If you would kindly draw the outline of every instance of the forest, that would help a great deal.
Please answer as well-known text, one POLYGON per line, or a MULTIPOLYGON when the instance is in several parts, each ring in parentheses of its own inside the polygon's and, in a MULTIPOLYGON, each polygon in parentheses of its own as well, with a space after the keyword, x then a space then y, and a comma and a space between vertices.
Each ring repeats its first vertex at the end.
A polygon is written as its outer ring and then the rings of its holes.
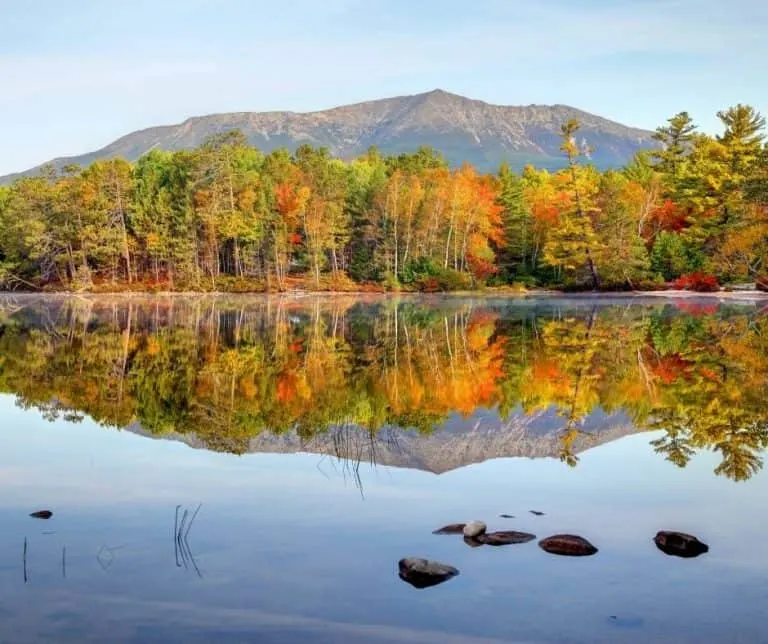
MULTIPOLYGON (((234 453, 247 452, 250 439, 264 432, 296 432, 305 440, 355 427, 373 442, 382 430, 432 432, 456 414, 469 420, 477 410, 495 410, 503 420, 522 413, 534 417, 555 410, 549 418, 564 463, 576 465, 579 452, 593 445, 583 422, 593 411, 616 414, 629 431, 663 430, 648 439, 655 451, 675 466, 684 467, 699 451, 710 450, 720 455, 716 473, 737 481, 748 479, 764 466, 761 454, 768 446, 768 414, 765 403, 768 368, 768 317, 755 307, 723 306, 685 300, 650 306, 549 305, 541 310, 453 299, 427 306, 405 295, 395 299, 311 296, 300 301, 283 298, 241 299, 160 297, 110 303, 104 298, 66 298, 38 306, 6 300, 0 309, 0 392, 14 394, 18 405, 39 410, 48 417, 79 421, 86 414, 102 425, 122 428, 137 424, 150 434, 190 434, 210 449, 234 453)), ((340 440, 338 457, 350 457, 340 440)))
POLYGON ((655 132, 659 148, 638 154, 625 168, 598 172, 574 120, 562 125, 563 170, 551 172, 528 166, 518 173, 503 165, 496 174, 482 175, 469 165, 451 169, 437 151, 422 147, 415 153, 384 157, 375 149, 349 163, 333 158, 326 149, 302 146, 293 154, 283 149, 263 155, 237 131, 216 134, 198 149, 169 152, 152 150, 133 164, 117 159, 41 173, 0 187, 0 288, 7 290, 142 291, 264 291, 309 290, 366 291, 453 291, 484 287, 555 288, 570 290, 650 290, 674 287, 705 291, 747 282, 768 291, 768 147, 765 142, 765 119, 753 107, 738 105, 718 113, 723 132, 715 136, 701 133, 687 112, 677 114, 655 132))

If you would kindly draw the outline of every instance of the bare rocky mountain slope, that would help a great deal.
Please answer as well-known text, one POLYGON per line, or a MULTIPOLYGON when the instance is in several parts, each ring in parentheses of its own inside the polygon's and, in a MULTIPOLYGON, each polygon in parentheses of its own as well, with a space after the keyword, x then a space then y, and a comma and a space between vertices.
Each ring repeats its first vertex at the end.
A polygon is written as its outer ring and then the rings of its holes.
MULTIPOLYGON (((168 433, 154 436, 135 424, 126 429, 142 436, 182 442, 193 448, 243 452, 281 454, 304 453, 330 457, 353 469, 359 464, 366 463, 419 470, 439 474, 496 458, 524 457, 529 458, 558 458, 562 451, 561 434, 564 420, 552 409, 530 415, 517 411, 505 422, 491 411, 476 413, 467 418, 456 415, 431 434, 421 435, 416 432, 392 428, 381 430, 373 439, 367 431, 355 426, 334 427, 309 439, 303 439, 294 432, 279 434, 264 432, 244 444, 231 444, 217 439, 214 445, 192 433, 168 433)), ((606 414, 599 410, 590 414, 580 426, 581 432, 572 445, 572 453, 576 455, 592 448, 632 434, 638 431, 624 414, 606 414)))
MULTIPOLYGON (((559 167, 563 164, 559 135, 561 125, 570 118, 577 118, 582 124, 581 137, 593 150, 593 162, 600 168, 619 166, 627 162, 637 151, 655 146, 650 132, 628 127, 565 105, 498 106, 438 90, 426 93, 378 100, 307 113, 283 112, 247 112, 211 115, 191 118, 178 125, 155 127, 128 134, 99 150, 78 156, 54 159, 50 164, 59 169, 69 164, 87 165, 95 160, 121 157, 133 161, 154 147, 166 150, 188 149, 199 145, 210 135, 237 129, 245 132, 251 144, 266 152, 282 147, 292 150, 303 143, 328 147, 333 155, 345 159, 360 155, 374 144, 386 155, 413 151, 423 144, 439 150, 454 167, 468 160, 483 171, 494 171, 506 159, 517 169, 528 163, 547 168, 559 167)), ((7 183, 17 177, 37 173, 42 166, 21 173, 0 178, 0 183, 7 183)))

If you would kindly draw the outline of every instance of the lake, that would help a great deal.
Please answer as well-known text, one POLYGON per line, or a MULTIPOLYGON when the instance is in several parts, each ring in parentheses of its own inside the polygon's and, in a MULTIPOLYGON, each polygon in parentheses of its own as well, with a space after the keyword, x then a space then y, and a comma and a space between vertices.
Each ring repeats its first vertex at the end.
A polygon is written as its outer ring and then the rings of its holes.
POLYGON ((302 297, 0 297, 0 642, 373 642, 377 643, 608 642, 768 642, 765 623, 768 589, 765 450, 768 445, 768 314, 764 302, 625 298, 363 297, 321 295, 302 297), (483 519, 491 530, 529 531, 539 539, 563 532, 584 536, 600 550, 594 557, 563 557, 544 552, 536 543, 470 548, 461 536, 431 534, 443 524, 483 519), (398 578, 398 560, 421 556, 457 567, 458 577, 420 590, 398 578), (709 552, 694 558, 668 556, 652 540, 660 529, 692 533, 709 545, 709 552), (28 516, 41 509, 54 512, 48 520, 28 516))

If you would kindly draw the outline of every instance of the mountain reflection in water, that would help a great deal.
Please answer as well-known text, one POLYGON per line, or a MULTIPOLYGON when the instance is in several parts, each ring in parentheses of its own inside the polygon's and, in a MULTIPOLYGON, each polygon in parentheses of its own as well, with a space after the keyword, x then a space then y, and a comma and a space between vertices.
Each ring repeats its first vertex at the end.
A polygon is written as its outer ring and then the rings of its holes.
POLYGON ((178 439, 197 447, 230 453, 307 451, 337 457, 353 477, 359 464, 367 461, 439 472, 502 456, 556 457, 575 466, 581 451, 635 431, 664 430, 650 444, 660 457, 682 468, 701 450, 714 450, 719 456, 716 473, 738 481, 748 479, 764 465, 759 453, 768 446, 768 316, 753 304, 720 304, 713 300, 506 299, 446 297, 362 298, 318 295, 301 298, 247 297, 166 297, 104 298, 13 296, 0 297, 0 391, 15 394, 19 405, 74 422, 87 415, 107 427, 126 428, 141 434, 178 439))

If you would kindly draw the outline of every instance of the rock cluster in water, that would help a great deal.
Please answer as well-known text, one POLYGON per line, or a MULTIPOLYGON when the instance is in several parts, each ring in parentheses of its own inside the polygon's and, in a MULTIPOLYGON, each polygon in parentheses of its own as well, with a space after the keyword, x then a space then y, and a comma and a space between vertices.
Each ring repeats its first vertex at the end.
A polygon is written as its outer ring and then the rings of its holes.
POLYGON ((466 524, 460 523, 447 525, 434 531, 433 534, 446 535, 454 535, 463 534, 465 543, 471 547, 477 547, 483 545, 499 546, 525 543, 536 538, 536 536, 530 533, 514 531, 499 531, 488 533, 486 524, 481 521, 472 521, 466 524))
MULTIPOLYGON (((483 521, 475 520, 465 524, 459 523, 447 525, 434 531, 433 533, 445 535, 463 534, 465 543, 474 548, 484 545, 497 546, 522 544, 536 539, 536 535, 530 533, 517 531, 503 531, 487 532, 487 526, 483 521)), ((575 535, 560 534, 549 537, 540 541, 539 546, 544 550, 552 554, 567 556, 589 556, 597 553, 598 549, 585 538, 575 535)), ((542 517, 543 513, 531 511, 535 515, 542 517)))
MULTIPOLYGON (((465 523, 450 524, 436 530, 432 534, 445 535, 461 535, 468 546, 475 548, 485 545, 492 546, 500 546, 527 543, 537 538, 534 534, 516 531, 502 531, 488 532, 486 524, 478 519, 465 523)), ((416 558, 406 558, 399 562, 400 578, 418 588, 424 588, 442 583, 460 573, 456 568, 439 562, 416 558)), ((709 551, 709 547, 693 535, 672 531, 661 531, 653 538, 656 545, 664 554, 686 558, 694 558, 709 551)), ((598 548, 582 536, 570 534, 556 534, 538 541, 539 547, 545 552, 559 556, 576 557, 592 556, 599 552, 598 548)), ((535 516, 544 516, 540 511, 530 511, 535 516)), ((504 518, 513 518, 512 515, 499 515, 504 518)))

